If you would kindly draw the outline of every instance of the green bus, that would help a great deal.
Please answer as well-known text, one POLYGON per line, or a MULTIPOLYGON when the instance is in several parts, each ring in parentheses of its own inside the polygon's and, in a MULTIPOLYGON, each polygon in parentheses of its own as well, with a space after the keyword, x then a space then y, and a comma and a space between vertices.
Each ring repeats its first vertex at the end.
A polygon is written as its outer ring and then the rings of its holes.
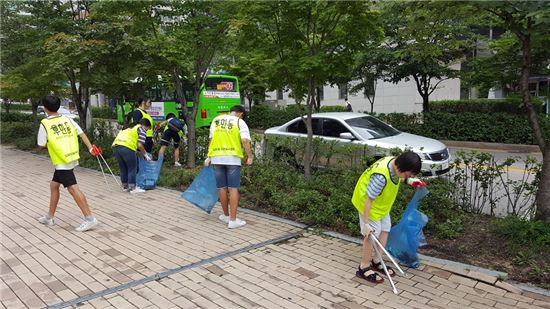
MULTIPOLYGON (((209 126, 214 118, 220 114, 229 113, 232 106, 241 105, 239 81, 236 76, 211 74, 206 77, 204 83, 200 86, 198 111, 195 119, 197 128, 209 126)), ((152 104, 150 108, 147 112, 155 122, 160 122, 171 116, 175 116, 183 120, 183 112, 180 104, 176 103, 175 92, 169 91, 164 87, 160 86, 156 86, 146 90, 145 95, 151 99, 152 104)), ((124 123, 126 117, 135 109, 133 102, 127 101, 124 106, 117 105, 117 119, 120 125, 124 123)), ((193 98, 193 90, 191 85, 184 85, 184 92, 187 99, 193 98)), ((192 102, 187 102, 189 109, 193 104, 192 102)))

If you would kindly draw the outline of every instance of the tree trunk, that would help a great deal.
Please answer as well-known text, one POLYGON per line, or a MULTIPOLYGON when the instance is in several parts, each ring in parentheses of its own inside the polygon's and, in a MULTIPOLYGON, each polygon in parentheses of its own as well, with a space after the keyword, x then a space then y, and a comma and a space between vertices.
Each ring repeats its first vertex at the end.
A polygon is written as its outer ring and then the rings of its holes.
POLYGON ((520 85, 520 89, 524 106, 526 107, 528 119, 536 140, 543 155, 543 163, 541 175, 541 179, 539 185, 536 200, 536 218, 545 221, 546 223, 550 223, 550 146, 546 143, 543 131, 541 129, 535 109, 531 103, 528 85, 528 81, 530 73, 531 59, 531 38, 529 32, 522 34, 518 33, 517 35, 522 45, 522 63, 520 85))
POLYGON ((540 181, 538 190, 536 198, 536 214, 535 218, 543 221, 548 224, 550 224, 550 147, 546 145, 546 149, 543 153, 543 162, 540 181))
POLYGON ((310 78, 308 90, 307 103, 307 115, 306 122, 307 134, 306 147, 304 153, 304 157, 303 161, 304 165, 304 175, 307 179, 311 177, 311 172, 312 150, 312 140, 313 136, 312 123, 311 115, 315 104, 315 86, 314 79, 310 78))
POLYGON ((422 104, 422 112, 425 113, 429 112, 429 95, 427 94, 422 94, 423 103, 422 104))

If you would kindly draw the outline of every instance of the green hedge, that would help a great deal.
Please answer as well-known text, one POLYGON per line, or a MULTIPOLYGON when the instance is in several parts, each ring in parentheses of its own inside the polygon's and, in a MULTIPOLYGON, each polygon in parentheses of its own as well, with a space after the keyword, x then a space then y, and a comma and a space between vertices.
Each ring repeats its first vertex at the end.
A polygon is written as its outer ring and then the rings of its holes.
MULTIPOLYGON (((12 103, 9 108, 10 112, 13 111, 32 111, 32 105, 23 103, 12 103)), ((1 104, 1 108, 3 112, 4 111, 6 110, 6 104, 1 104)))
POLYGON ((289 105, 284 108, 273 108, 266 105, 258 105, 253 107, 249 113, 246 121, 248 126, 255 129, 268 129, 268 128, 281 125, 293 119, 302 115, 306 114, 306 106, 302 105, 289 105))
POLYGON ((92 107, 92 116, 93 118, 112 119, 117 119, 116 109, 115 109, 108 107, 92 107))
MULTIPOLYGON (((526 116, 507 113, 474 113, 466 112, 458 113, 436 112, 432 112, 424 114, 380 114, 375 116, 390 124, 399 130, 432 138, 442 140, 448 140, 505 143, 518 144, 536 144, 534 137, 526 116)), ((550 118, 540 114, 539 122, 546 135, 550 137, 550 118)))
MULTIPOLYGON (((465 112, 491 113, 495 112, 500 113, 525 114, 526 111, 520 97, 511 97, 504 99, 483 99, 461 100, 450 100, 430 101, 430 111, 437 112, 454 112, 458 113, 465 112)), ((541 101, 535 98, 532 103, 538 113, 543 113, 545 112, 541 101)))
MULTIPOLYGON (((2 112, 0 114, 0 121, 3 122, 31 122, 33 121, 32 114, 23 113, 19 112, 12 112, 8 113, 2 112)), ((42 115, 38 115, 39 119, 41 119, 45 117, 42 115)))

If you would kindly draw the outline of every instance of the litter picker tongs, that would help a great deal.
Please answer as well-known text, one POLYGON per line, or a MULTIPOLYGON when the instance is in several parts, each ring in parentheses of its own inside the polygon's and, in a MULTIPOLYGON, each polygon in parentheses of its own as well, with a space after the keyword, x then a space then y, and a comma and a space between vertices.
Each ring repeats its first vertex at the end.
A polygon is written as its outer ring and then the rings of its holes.
POLYGON ((394 294, 398 294, 398 292, 392 279, 389 273, 385 263, 381 254, 378 248, 381 248, 384 253, 390 260, 398 270, 402 276, 406 276, 404 272, 398 264, 382 245, 376 236, 371 233, 370 235, 369 233, 369 239, 372 245, 374 250, 382 263, 383 269, 386 275, 389 280, 393 290, 394 294))
POLYGON ((115 181, 120 188, 122 186, 114 174, 106 161, 102 155, 103 154, 99 154, 99 156, 96 156, 100 168, 105 180, 105 182, 108 188, 112 188, 109 185, 108 181, 101 162, 100 159, 100 157, 112 176, 115 181))

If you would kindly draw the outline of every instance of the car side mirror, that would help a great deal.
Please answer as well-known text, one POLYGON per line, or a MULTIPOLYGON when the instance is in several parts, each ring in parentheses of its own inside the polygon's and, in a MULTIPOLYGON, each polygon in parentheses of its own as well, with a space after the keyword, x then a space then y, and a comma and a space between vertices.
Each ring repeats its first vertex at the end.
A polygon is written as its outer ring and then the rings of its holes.
POLYGON ((350 140, 354 140, 355 138, 352 133, 348 132, 345 132, 340 134, 340 138, 350 140))

